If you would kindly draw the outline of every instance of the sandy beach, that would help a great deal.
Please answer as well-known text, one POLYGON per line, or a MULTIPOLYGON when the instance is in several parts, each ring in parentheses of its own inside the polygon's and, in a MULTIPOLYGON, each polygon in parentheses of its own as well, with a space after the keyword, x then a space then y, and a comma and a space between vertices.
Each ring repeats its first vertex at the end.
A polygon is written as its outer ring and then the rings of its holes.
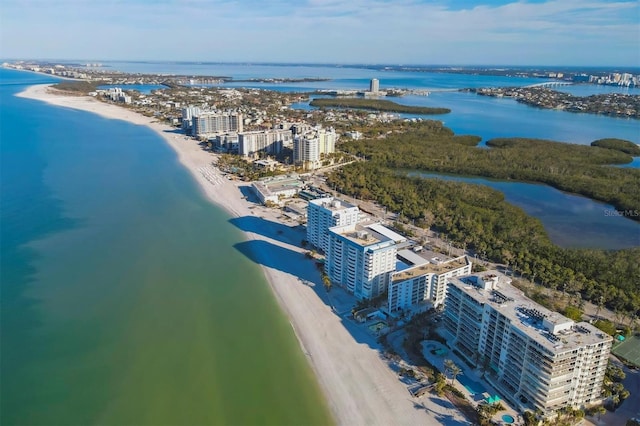
POLYGON ((245 199, 242 190, 246 191, 247 183, 227 180, 213 164, 216 160, 216 155, 203 150, 196 141, 186 137, 168 126, 123 107, 104 103, 90 97, 60 95, 46 85, 35 85, 17 96, 46 102, 58 106, 91 112, 106 118, 120 120, 149 127, 162 137, 176 153, 180 163, 188 169, 206 197, 241 222, 243 218, 263 218, 257 222, 266 229, 246 227, 244 231, 248 242, 258 249, 262 246, 276 247, 272 250, 255 250, 256 261, 261 264, 267 279, 280 305, 287 315, 295 331, 301 346, 313 369, 337 424, 344 425, 367 425, 468 424, 461 414, 444 401, 435 399, 428 394, 420 398, 413 398, 383 358, 373 337, 334 312, 326 301, 318 273, 311 262, 304 258, 305 250, 299 246, 304 235, 299 228, 280 223, 278 211, 258 207, 245 199))

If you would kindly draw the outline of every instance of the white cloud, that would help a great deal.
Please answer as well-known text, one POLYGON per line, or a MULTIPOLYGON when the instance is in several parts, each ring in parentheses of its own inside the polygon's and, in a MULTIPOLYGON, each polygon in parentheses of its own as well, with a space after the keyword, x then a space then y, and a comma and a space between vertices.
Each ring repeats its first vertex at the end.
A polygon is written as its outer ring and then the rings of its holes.
POLYGON ((639 35, 638 16, 640 5, 635 1, 560 0, 537 3, 521 1, 495 6, 479 4, 463 9, 450 9, 445 2, 436 3, 415 1, 353 0, 348 2, 331 0, 249 2, 245 1, 168 0, 152 3, 120 0, 101 2, 67 0, 55 3, 40 1, 3 2, 0 56, 39 56, 59 52, 52 56, 157 59, 337 62, 509 63, 513 58, 530 63, 556 63, 570 60, 574 62, 603 64, 622 59, 629 65, 640 65, 640 58, 629 53, 637 50, 639 35), (42 47, 43 36, 56 45, 54 49, 42 47))

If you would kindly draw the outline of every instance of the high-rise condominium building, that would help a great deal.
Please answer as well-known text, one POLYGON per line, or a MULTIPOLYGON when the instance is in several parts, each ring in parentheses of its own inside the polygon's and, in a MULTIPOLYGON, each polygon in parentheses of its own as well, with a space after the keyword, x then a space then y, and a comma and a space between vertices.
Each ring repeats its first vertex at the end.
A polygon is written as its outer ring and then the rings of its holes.
POLYGON ((242 115, 237 112, 221 112, 200 112, 192 117, 192 134, 197 137, 212 135, 220 133, 235 132, 242 132, 243 125, 242 120, 242 115))
POLYGON ((370 80, 370 92, 375 93, 379 92, 379 80, 375 78, 370 80))
POLYGON ((374 298, 386 291, 391 273, 395 270, 396 258, 396 243, 392 238, 375 231, 370 227, 366 227, 359 225, 348 225, 329 229, 329 247, 325 261, 325 271, 333 283, 341 286, 361 300, 374 298))
POLYGON ((509 279, 495 271, 489 271, 479 274, 451 279, 448 285, 444 314, 445 333, 448 344, 464 356, 470 363, 484 368, 486 377, 507 401, 520 409, 540 410, 546 414, 567 407, 583 407, 600 401, 602 384, 609 356, 612 338, 587 322, 577 323, 545 308, 524 296, 521 291, 510 285, 509 279))
POLYGON ((397 257, 405 263, 412 264, 408 268, 394 272, 391 277, 388 292, 388 307, 391 312, 401 309, 408 309, 424 301, 429 301, 435 308, 445 302, 447 281, 453 277, 471 274, 472 263, 466 256, 450 259, 442 259, 442 256, 430 251, 417 251, 405 249, 398 252, 397 257))
POLYGON ((293 148, 294 162, 299 165, 302 165, 305 170, 313 170, 320 167, 320 162, 319 139, 316 137, 311 137, 303 136, 294 138, 293 148))
POLYGON ((336 131, 332 128, 323 128, 317 130, 316 134, 318 138, 318 145, 319 153, 322 155, 330 154, 335 152, 335 146, 337 138, 336 131))
POLYGON ((263 152, 271 155, 275 155, 280 153, 284 147, 290 147, 293 140, 293 134, 290 130, 278 129, 271 130, 244 132, 238 134, 238 138, 239 154, 244 156, 253 157, 260 152, 263 152))
POLYGON ((200 114, 200 108, 196 106, 188 106, 181 109, 182 117, 182 128, 186 131, 190 133, 192 129, 193 120, 193 116, 200 114))
POLYGON ((321 156, 335 152, 335 144, 337 136, 333 128, 323 129, 325 128, 317 128, 300 136, 296 136, 293 145, 294 163, 302 165, 305 170, 312 170, 321 166, 321 156))
POLYGON ((311 245, 325 253, 328 253, 329 237, 329 228, 354 224, 358 223, 359 217, 359 211, 358 207, 344 201, 331 197, 310 200, 307 212, 307 240, 311 245))

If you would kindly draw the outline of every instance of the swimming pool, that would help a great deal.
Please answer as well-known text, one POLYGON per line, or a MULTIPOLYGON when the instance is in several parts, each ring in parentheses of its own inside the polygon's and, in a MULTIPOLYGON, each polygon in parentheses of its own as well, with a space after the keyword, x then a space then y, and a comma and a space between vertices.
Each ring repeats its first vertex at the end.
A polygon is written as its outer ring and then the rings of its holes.
POLYGON ((465 375, 463 374, 456 377, 459 381, 471 395, 477 395, 486 392, 486 389, 481 383, 474 381, 465 375))
POLYGON ((506 414, 502 416, 502 419, 505 423, 510 424, 514 423, 515 420, 513 416, 506 414))

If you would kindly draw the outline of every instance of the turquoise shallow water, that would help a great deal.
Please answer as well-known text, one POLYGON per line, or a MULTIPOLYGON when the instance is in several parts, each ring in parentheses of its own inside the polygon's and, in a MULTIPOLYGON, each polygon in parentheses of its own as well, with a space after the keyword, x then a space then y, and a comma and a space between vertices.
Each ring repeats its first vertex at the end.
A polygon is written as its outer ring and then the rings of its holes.
POLYGON ((1 118, 1 222, 2 230, 1 283, 1 425, 54 424, 66 425, 105 424, 326 424, 332 422, 310 367, 299 348, 289 322, 278 307, 259 267, 233 248, 244 238, 223 212, 205 200, 187 172, 177 163, 175 155, 150 129, 12 96, 27 84, 48 81, 37 75, 1 70, 1 118))

